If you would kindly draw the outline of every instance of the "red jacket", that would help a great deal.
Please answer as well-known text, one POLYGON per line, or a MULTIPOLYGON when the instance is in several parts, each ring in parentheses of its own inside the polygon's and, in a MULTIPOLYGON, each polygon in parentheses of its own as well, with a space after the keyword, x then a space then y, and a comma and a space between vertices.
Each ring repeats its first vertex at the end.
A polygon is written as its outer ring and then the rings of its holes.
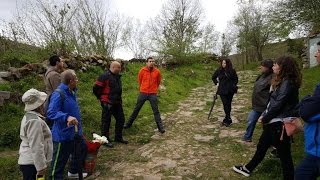
POLYGON ((140 88, 140 91, 141 93, 156 94, 161 81, 161 74, 159 70, 155 66, 151 71, 147 68, 149 67, 143 67, 139 72, 138 76, 138 80, 140 88))

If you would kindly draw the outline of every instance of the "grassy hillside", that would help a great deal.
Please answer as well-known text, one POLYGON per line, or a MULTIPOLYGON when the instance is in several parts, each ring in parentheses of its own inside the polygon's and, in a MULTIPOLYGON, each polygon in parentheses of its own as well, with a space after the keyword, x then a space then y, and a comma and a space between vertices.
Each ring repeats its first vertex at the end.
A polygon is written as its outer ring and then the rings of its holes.
MULTIPOLYGON (((263 51, 263 58, 266 59, 274 59, 281 56, 285 55, 289 55, 294 57, 299 63, 302 63, 301 55, 303 51, 304 47, 304 40, 305 39, 302 38, 298 39, 289 39, 285 41, 267 44, 264 48, 263 51)), ((239 69, 243 70, 250 69, 255 66, 259 64, 259 62, 257 62, 256 54, 254 49, 251 49, 248 54, 249 58, 247 64, 243 64, 244 62, 245 56, 240 54, 235 54, 230 56, 235 66, 239 69)))
POLYGON ((38 47, 12 41, 0 36, 0 70, 7 70, 9 66, 14 67, 20 67, 28 63, 30 63, 43 62, 45 59, 49 57, 50 53, 49 51, 38 47))

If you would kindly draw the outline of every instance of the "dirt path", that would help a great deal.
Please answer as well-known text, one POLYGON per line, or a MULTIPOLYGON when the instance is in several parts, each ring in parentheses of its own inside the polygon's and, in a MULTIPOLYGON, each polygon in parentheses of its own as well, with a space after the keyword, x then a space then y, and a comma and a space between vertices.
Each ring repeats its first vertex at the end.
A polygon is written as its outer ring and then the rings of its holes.
POLYGON ((212 100, 213 92, 215 92, 215 87, 211 83, 203 87, 193 89, 188 98, 179 103, 178 109, 172 113, 162 115, 165 123, 167 131, 163 136, 156 132, 152 137, 151 142, 141 146, 130 144, 116 148, 110 151, 102 151, 99 155, 101 158, 106 153, 116 153, 116 151, 125 151, 127 158, 123 161, 114 163, 111 161, 106 160, 105 165, 107 173, 103 173, 96 179, 144 179, 148 180, 173 179, 236 179, 243 178, 231 170, 232 165, 236 163, 242 163, 243 159, 248 159, 255 147, 255 144, 244 144, 241 140, 246 124, 246 117, 250 107, 251 90, 255 77, 251 71, 238 72, 240 83, 239 93, 235 95, 233 101, 232 118, 234 124, 230 127, 221 127, 220 124, 224 116, 221 100, 218 99, 212 116, 210 120, 207 119, 208 113, 212 100))

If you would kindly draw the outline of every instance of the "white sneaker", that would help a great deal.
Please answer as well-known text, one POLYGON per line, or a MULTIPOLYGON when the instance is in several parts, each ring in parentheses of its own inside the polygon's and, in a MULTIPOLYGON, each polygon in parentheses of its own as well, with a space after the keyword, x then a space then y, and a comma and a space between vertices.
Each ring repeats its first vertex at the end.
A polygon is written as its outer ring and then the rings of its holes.
MULTIPOLYGON (((73 173, 68 172, 68 178, 71 179, 78 179, 79 178, 78 173, 73 174, 73 173)), ((88 173, 83 173, 83 178, 87 177, 88 173)))

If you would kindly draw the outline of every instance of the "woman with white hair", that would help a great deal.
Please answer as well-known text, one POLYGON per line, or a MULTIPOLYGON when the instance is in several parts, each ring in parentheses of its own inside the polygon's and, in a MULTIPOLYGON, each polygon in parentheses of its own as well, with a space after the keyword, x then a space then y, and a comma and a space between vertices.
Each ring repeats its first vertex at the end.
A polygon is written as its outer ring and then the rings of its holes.
POLYGON ((23 180, 36 180, 37 177, 44 177, 46 172, 48 163, 52 160, 52 149, 53 147, 51 131, 44 120, 43 113, 44 115, 43 105, 48 95, 35 89, 31 89, 23 93, 22 100, 25 104, 25 114, 21 122, 20 133, 20 137, 22 141, 20 145, 19 154, 18 164, 20 165, 20 169, 23 175, 23 180))

